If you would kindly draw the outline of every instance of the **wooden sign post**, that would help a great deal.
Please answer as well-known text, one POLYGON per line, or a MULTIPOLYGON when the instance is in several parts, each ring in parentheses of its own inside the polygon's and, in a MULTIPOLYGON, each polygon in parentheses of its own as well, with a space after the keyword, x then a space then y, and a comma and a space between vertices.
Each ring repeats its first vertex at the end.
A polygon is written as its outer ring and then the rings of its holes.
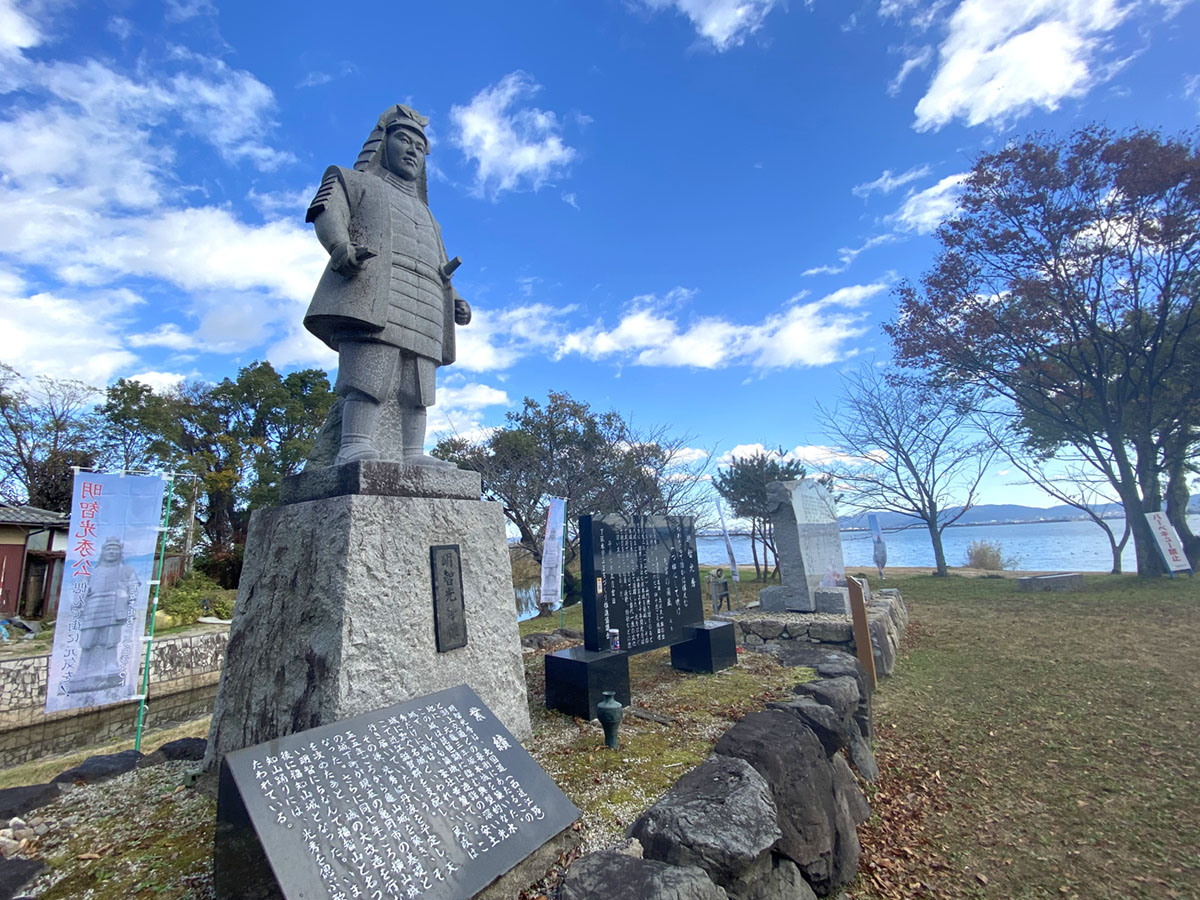
POLYGON ((877 682, 874 658, 865 604, 863 585, 857 578, 847 575, 847 580, 852 617, 854 637, 857 655, 867 673, 873 688, 877 682))

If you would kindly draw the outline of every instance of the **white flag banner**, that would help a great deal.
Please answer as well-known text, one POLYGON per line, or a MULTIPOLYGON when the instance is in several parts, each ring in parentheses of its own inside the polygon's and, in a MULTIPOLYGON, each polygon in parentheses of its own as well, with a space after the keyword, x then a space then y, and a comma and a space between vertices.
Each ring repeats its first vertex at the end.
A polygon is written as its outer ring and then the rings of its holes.
POLYGON ((566 500, 559 498, 549 498, 549 502, 542 554, 541 585, 540 602, 542 606, 553 606, 561 604, 562 599, 561 594, 563 555, 563 535, 565 524, 565 510, 566 500))
POLYGON ((70 534, 48 675, 46 713, 128 700, 136 695, 153 563, 161 519, 165 480, 158 476, 115 475, 79 472, 74 479, 70 534))
POLYGON ((731 577, 734 582, 740 582, 740 578, 734 552, 723 514, 721 503, 717 501, 717 509, 721 526, 730 566, 730 571, 731 577))
POLYGON ((1160 553, 1169 571, 1192 571, 1177 532, 1168 519, 1165 513, 1160 511, 1147 513, 1145 515, 1154 533, 1160 553))

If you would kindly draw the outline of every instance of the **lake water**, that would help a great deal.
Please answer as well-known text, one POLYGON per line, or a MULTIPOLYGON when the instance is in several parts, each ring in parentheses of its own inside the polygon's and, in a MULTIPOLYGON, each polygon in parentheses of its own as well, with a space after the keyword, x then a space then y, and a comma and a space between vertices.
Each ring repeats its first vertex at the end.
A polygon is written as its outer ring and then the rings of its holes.
MULTIPOLYGON (((1064 571, 1110 571, 1112 558, 1107 539, 1100 527, 1091 521, 973 525, 947 528, 943 534, 943 546, 948 566, 965 566, 967 546, 978 539, 1001 544, 1004 557, 1018 557, 1017 569, 1064 571)), ((934 557, 928 532, 922 527, 884 533, 890 567, 934 567, 934 557)), ((847 566, 873 568, 871 533, 863 532, 841 532, 844 560, 847 566)), ((700 564, 728 566, 723 538, 701 535, 696 541, 700 564)), ((748 536, 730 536, 739 566, 747 565, 753 570, 753 559, 748 536)), ((1122 556, 1124 572, 1136 572, 1136 563, 1131 537, 1122 556)), ((1118 537, 1124 524, 1122 519, 1112 519, 1107 522, 1118 537)), ((1192 515, 1188 520, 1193 532, 1200 531, 1200 516, 1192 515)))

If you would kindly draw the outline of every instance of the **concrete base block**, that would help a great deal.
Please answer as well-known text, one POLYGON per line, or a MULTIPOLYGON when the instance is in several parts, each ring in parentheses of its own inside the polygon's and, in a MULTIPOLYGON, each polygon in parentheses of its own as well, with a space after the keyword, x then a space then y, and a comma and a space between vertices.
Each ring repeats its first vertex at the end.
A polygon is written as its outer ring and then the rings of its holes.
POLYGON ((498 504, 463 499, 349 494, 259 510, 252 515, 242 577, 210 732, 205 767, 212 772, 225 753, 464 683, 470 685, 517 739, 526 740, 531 734, 503 514, 498 504), (449 544, 460 546, 467 643, 464 647, 441 653, 436 648, 430 547, 449 544))

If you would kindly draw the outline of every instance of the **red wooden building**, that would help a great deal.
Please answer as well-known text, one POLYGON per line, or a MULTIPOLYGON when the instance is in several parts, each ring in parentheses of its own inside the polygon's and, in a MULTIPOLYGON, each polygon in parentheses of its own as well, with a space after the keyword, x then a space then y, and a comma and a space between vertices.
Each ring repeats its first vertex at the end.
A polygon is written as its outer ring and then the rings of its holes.
POLYGON ((55 619, 69 533, 69 515, 27 506, 17 506, 0 502, 0 615, 16 614, 29 619, 55 619))

